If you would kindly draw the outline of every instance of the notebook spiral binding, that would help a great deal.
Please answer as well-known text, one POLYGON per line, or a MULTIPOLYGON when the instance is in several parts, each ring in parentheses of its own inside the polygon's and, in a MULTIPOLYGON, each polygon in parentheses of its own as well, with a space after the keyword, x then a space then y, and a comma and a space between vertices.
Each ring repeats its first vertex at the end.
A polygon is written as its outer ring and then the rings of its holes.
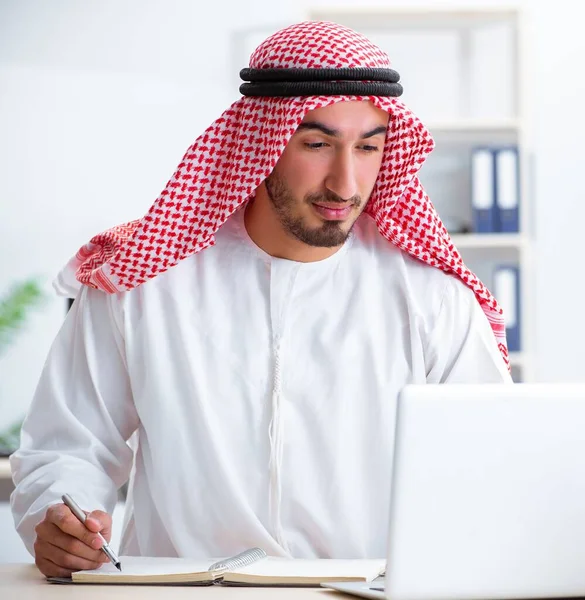
POLYGON ((215 563, 209 567, 209 571, 219 571, 224 572, 229 570, 233 570, 247 566, 267 556, 265 551, 258 547, 252 548, 226 559, 215 563))

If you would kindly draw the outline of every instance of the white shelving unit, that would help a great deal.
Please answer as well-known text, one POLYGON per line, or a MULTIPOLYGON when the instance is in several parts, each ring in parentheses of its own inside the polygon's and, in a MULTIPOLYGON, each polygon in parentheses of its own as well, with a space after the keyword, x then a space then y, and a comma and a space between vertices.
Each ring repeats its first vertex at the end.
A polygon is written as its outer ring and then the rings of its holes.
POLYGON ((456 246, 461 250, 469 248, 479 249, 502 248, 518 249, 519 250, 524 249, 529 243, 528 238, 521 234, 474 234, 455 234, 451 236, 456 246))
POLYGON ((429 129, 435 133, 454 133, 473 134, 482 133, 486 134, 501 133, 513 133, 518 131, 520 125, 518 119, 484 119, 462 118, 459 120, 431 122, 426 124, 429 129))
POLYGON ((432 7, 344 8, 327 7, 308 11, 307 18, 340 23, 364 34, 388 53, 394 67, 400 74, 405 91, 402 99, 426 125, 435 139, 436 147, 421 170, 421 179, 444 222, 455 216, 470 223, 470 153, 473 146, 514 144, 518 147, 520 162, 520 225, 518 234, 502 234, 452 233, 453 240, 468 265, 491 288, 491 273, 495 264, 514 264, 520 268, 520 286, 521 351, 510 353, 515 381, 529 381, 533 379, 531 348, 533 324, 532 311, 532 237, 528 164, 530 139, 527 122, 526 65, 526 29, 522 12, 516 8, 453 9, 432 7))

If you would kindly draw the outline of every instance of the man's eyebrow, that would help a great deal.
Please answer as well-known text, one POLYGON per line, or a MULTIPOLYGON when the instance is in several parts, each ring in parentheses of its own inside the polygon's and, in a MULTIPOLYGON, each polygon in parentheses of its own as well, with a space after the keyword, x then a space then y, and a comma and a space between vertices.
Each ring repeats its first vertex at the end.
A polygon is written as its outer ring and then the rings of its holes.
MULTIPOLYGON (((340 131, 333 129, 318 121, 308 121, 302 123, 298 126, 297 131, 306 130, 317 130, 331 137, 340 137, 340 131)), ((381 125, 361 135, 359 139, 364 139, 372 137, 379 134, 386 133, 387 129, 387 126, 381 125)))
POLYGON ((362 135, 360 139, 370 138, 379 134, 386 134, 388 128, 384 125, 381 125, 362 135))
POLYGON ((299 124, 297 131, 304 130, 318 130, 327 135, 331 137, 339 137, 339 131, 328 127, 322 123, 315 121, 309 121, 299 124))

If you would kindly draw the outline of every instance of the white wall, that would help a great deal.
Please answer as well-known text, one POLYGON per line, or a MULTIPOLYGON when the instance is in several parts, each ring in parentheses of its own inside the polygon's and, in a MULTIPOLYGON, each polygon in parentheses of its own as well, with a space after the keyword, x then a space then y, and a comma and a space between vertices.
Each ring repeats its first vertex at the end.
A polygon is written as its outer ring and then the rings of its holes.
POLYGON ((585 381, 584 353, 581 343, 585 335, 585 321, 582 315, 585 284, 583 261, 585 210, 585 180, 583 173, 585 162, 583 143, 585 136, 585 119, 583 111, 585 92, 585 80, 579 75, 585 56, 585 38, 576 13, 583 13, 584 7, 580 4, 565 1, 548 3, 535 12, 535 30, 539 37, 534 60, 539 75, 535 88, 535 144, 536 158, 535 181, 537 208, 536 230, 537 268, 537 368, 544 380, 585 381))
MULTIPOLYGON (((48 283, 72 253, 94 233, 119 222, 141 216, 165 184, 188 145, 237 95, 237 73, 249 56, 233 57, 232 34, 256 26, 275 29, 303 18, 309 7, 357 5, 361 1, 323 0, 266 0, 201 2, 190 0, 0 0, 0 296, 12 281, 38 274, 48 283)), ((581 76, 585 42, 572 0, 523 0, 511 4, 526 7, 533 47, 532 125, 535 135, 536 262, 538 267, 535 294, 537 329, 534 347, 538 377, 543 380, 585 380, 580 342, 585 336, 585 323, 579 312, 585 292, 580 264, 585 216, 585 183, 583 173, 585 125, 583 114, 584 80, 581 76)), ((29 402, 47 352, 64 312, 64 302, 53 297, 42 312, 37 312, 8 355, 0 358, 0 430, 22 414, 29 402)), ((438 0, 398 2, 369 0, 368 5, 446 5, 438 0)), ((496 5, 469 1, 458 6, 496 5)))

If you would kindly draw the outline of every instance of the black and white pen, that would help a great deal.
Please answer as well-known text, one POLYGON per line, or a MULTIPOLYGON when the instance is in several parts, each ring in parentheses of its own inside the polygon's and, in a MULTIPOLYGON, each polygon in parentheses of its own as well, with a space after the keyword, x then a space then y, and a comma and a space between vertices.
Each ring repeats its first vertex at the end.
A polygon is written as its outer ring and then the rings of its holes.
MULTIPOLYGON (((69 494, 62 495, 62 499, 66 506, 68 506, 72 512, 84 525, 86 520, 86 515, 69 494)), ((99 532, 97 533, 103 544, 101 549, 120 572, 122 570, 120 561, 103 536, 99 532)))

